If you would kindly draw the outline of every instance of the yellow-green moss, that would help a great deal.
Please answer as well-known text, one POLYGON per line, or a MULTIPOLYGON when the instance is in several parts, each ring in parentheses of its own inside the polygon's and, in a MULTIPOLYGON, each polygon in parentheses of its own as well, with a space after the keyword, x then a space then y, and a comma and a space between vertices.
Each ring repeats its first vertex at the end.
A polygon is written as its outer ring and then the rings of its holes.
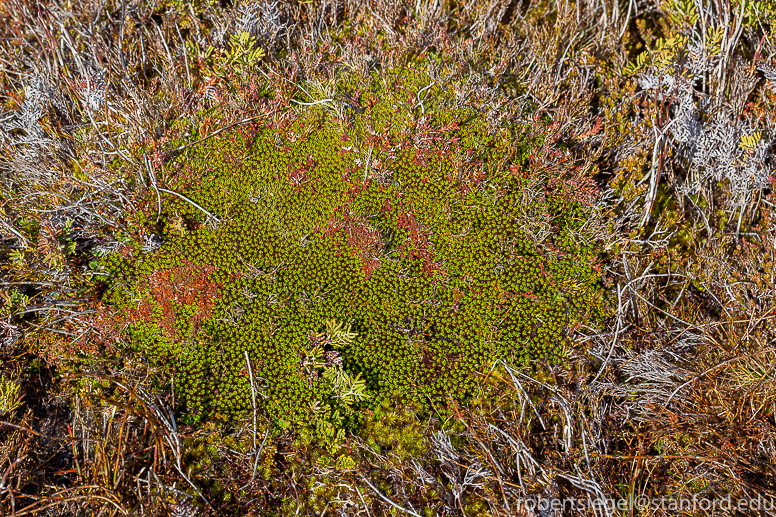
MULTIPOLYGON (((154 361, 171 365, 180 397, 193 415, 208 411, 227 413, 251 408, 247 352, 262 406, 283 422, 305 417, 316 403, 332 399, 330 382, 303 372, 300 364, 313 332, 321 332, 326 320, 350 321, 358 338, 340 350, 345 371, 365 377, 372 402, 403 400, 425 405, 449 395, 460 398, 472 393, 474 374, 498 358, 551 358, 571 323, 586 316, 597 297, 597 275, 591 265, 594 254, 575 235, 585 215, 578 205, 551 194, 527 196, 526 156, 541 140, 529 127, 491 127, 486 116, 473 107, 456 107, 453 93, 433 82, 422 68, 396 70, 361 86, 360 107, 351 105, 346 120, 337 119, 320 105, 303 112, 292 123, 276 128, 266 124, 238 129, 204 143, 169 167, 176 172, 171 186, 218 218, 218 222, 181 198, 165 195, 160 221, 165 245, 154 253, 143 253, 138 242, 129 252, 108 257, 104 262, 114 281, 106 299, 126 314, 143 294, 136 292, 154 272, 183 268, 209 268, 207 282, 218 287, 205 318, 195 307, 177 304, 174 334, 153 318, 129 323, 129 334, 138 351, 154 361), (553 255, 538 247, 523 230, 527 214, 548 213, 555 227, 553 255)), ((343 83, 345 90, 360 87, 343 83)))

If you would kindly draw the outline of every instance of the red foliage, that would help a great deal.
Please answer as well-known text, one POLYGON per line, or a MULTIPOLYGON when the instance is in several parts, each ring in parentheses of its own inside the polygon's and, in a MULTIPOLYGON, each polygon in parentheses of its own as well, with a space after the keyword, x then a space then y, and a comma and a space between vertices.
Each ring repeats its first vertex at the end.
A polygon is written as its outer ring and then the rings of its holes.
POLYGON ((341 220, 331 221, 320 230, 328 237, 332 237, 342 231, 346 239, 348 249, 362 261, 362 270, 368 280, 380 264, 379 257, 383 250, 384 243, 378 230, 373 227, 362 217, 348 211, 341 220))
POLYGON ((436 271, 441 271, 440 265, 433 260, 434 254, 434 248, 433 243, 430 238, 429 231, 419 227, 418 223, 413 211, 400 211, 398 218, 398 227, 404 229, 409 230, 410 234, 407 240, 398 247, 412 258, 418 258, 422 260, 423 264, 422 268, 425 273, 432 274, 436 271))
POLYGON ((171 340, 178 341, 182 339, 175 327, 176 310, 183 306, 195 306, 192 324, 195 330, 199 327, 202 321, 211 316, 214 303, 219 296, 218 285, 210 280, 210 274, 217 269, 211 265, 200 266, 187 261, 183 266, 153 272, 148 278, 143 280, 139 290, 149 295, 123 313, 117 314, 112 308, 100 303, 94 308, 98 311, 90 320, 103 342, 116 341, 125 327, 129 324, 137 322, 154 323, 159 325, 171 340), (157 320, 156 312, 160 306, 162 314, 157 320))

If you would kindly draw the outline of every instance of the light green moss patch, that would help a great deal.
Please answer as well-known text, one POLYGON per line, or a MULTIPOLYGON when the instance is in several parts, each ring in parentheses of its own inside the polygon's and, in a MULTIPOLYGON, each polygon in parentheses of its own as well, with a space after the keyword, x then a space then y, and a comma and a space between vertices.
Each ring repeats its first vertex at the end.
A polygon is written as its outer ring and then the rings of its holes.
POLYGON ((585 217, 581 207, 549 193, 526 166, 529 152, 541 142, 532 127, 491 127, 485 114, 475 108, 456 106, 454 93, 432 83, 422 68, 373 77, 357 105, 348 106, 345 119, 336 118, 325 104, 310 108, 282 128, 262 124, 229 132, 207 141, 169 167, 179 172, 170 185, 219 219, 218 223, 188 202, 173 196, 164 196, 161 226, 165 244, 154 253, 142 253, 137 245, 130 254, 112 256, 104 261, 114 280, 109 296, 119 313, 130 314, 149 278, 161 271, 207 271, 207 276, 181 285, 212 289, 205 311, 199 298, 176 293, 173 281, 167 296, 181 301, 147 300, 148 314, 129 322, 129 334, 138 351, 171 367, 182 399, 194 415, 210 410, 226 414, 250 408, 251 403, 247 351, 262 405, 281 420, 302 418, 323 401, 332 400, 332 383, 323 378, 326 365, 313 372, 303 366, 316 337, 330 319, 350 323, 357 336, 345 346, 326 345, 324 352, 335 352, 346 373, 363 378, 372 402, 403 399, 424 405, 448 396, 466 397, 474 387, 474 374, 498 359, 552 359, 572 323, 589 317, 598 300, 597 276, 591 265, 595 253, 574 236, 585 217), (525 230, 536 214, 553 223, 552 253, 538 246, 525 230))

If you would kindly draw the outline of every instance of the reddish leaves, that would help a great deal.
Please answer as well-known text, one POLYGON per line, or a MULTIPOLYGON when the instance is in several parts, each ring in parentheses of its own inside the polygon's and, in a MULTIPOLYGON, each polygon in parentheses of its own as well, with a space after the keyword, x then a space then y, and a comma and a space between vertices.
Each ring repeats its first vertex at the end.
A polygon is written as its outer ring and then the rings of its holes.
POLYGON ((409 230, 409 236, 404 243, 399 245, 399 249, 405 251, 410 257, 420 259, 424 262, 422 268, 425 273, 430 274, 441 270, 440 265, 433 260, 434 254, 434 245, 430 238, 430 232, 426 229, 420 228, 413 211, 399 211, 398 222, 398 228, 409 230))
POLYGON ((384 243, 379 231, 375 228, 363 217, 348 211, 341 221, 331 221, 323 230, 324 235, 331 237, 340 232, 344 233, 348 249, 362 261, 362 270, 368 280, 372 274, 379 266, 379 258, 384 248, 384 243))
POLYGON ((176 327, 176 314, 182 307, 194 307, 191 323, 195 331, 205 319, 211 316, 214 303, 219 295, 218 285, 210 280, 210 274, 217 269, 212 266, 200 266, 187 261, 183 266, 153 272, 139 287, 139 291, 147 293, 135 306, 130 305, 126 312, 116 315, 103 305, 98 306, 98 315, 93 321, 99 334, 104 341, 110 341, 116 338, 127 325, 139 322, 158 324, 163 330, 166 336, 174 341, 179 341, 185 338, 176 327))

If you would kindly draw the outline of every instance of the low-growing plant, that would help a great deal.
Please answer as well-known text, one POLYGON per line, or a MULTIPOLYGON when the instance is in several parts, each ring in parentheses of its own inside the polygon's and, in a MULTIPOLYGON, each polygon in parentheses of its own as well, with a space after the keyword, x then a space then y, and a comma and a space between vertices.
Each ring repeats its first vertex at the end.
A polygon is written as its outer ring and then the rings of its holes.
POLYGON ((474 389, 473 374, 497 359, 557 358, 556 352, 573 326, 599 316, 603 307, 594 270, 595 250, 578 239, 578 229, 584 224, 585 206, 542 184, 547 178, 532 176, 525 160, 540 137, 526 127, 489 128, 473 108, 453 108, 453 100, 424 69, 445 65, 430 58, 405 68, 368 76, 366 85, 345 74, 339 88, 362 91, 359 109, 343 120, 313 102, 282 130, 259 124, 214 138, 168 164, 168 184, 180 195, 170 196, 141 222, 150 232, 156 219, 161 248, 145 252, 138 242, 102 261, 111 284, 104 300, 121 316, 113 323, 124 328, 135 349, 157 364, 167 364, 191 416, 248 410, 250 401, 245 352, 262 395, 262 405, 283 421, 312 418, 336 421, 339 434, 345 408, 368 397, 376 401, 389 397, 427 406, 449 395, 465 397, 474 389), (355 333, 347 342, 309 340, 332 319, 349 322, 355 333), (528 227, 537 213, 556 229, 542 241, 532 240, 528 227))

